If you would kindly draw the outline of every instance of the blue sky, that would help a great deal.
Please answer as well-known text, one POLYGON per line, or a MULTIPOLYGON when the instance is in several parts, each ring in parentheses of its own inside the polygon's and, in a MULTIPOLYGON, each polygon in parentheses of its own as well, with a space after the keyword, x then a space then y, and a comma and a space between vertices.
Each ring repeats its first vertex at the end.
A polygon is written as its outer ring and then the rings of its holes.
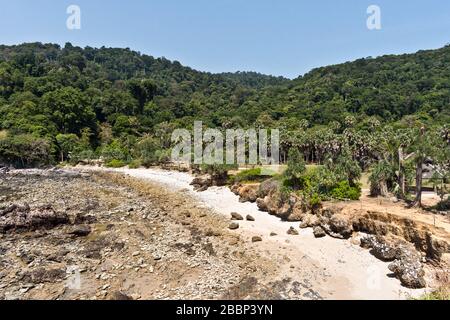
POLYGON ((441 47, 450 42, 450 1, 444 0, 297 0, 132 0, 125 1, 112 0, 0 0, 0 44, 13 44, 35 41, 63 43, 68 42, 81 46, 125 47, 158 57, 163 56, 200 70, 214 72, 248 70, 294 78, 316 67, 348 61, 363 57, 395 53, 404 53, 441 47), (80 5, 82 15, 82 29, 69 31, 66 27, 66 8, 72 4, 80 5), (367 7, 374 4, 381 8, 382 30, 371 31, 366 28, 367 7))

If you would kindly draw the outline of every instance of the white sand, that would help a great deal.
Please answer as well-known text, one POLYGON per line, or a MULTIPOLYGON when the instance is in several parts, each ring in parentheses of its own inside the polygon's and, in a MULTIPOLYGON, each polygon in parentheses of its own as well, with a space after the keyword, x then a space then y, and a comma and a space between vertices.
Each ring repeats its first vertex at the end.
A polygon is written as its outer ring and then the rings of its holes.
POLYGON ((274 259, 279 263, 288 264, 284 269, 291 276, 306 277, 321 294, 323 298, 344 299, 404 299, 410 297, 416 297, 422 294, 425 290, 410 290, 401 286, 399 280, 389 277, 388 263, 382 262, 371 255, 368 250, 363 249, 347 240, 341 240, 328 237, 318 239, 314 237, 311 229, 299 230, 299 223, 283 222, 278 218, 267 213, 259 211, 255 203, 240 203, 239 198, 226 187, 213 187, 203 192, 194 192, 193 187, 189 185, 193 178, 191 174, 157 169, 117 169, 113 171, 122 172, 136 178, 143 178, 160 184, 173 191, 183 191, 188 193, 206 207, 210 207, 217 212, 229 217, 231 212, 237 212, 244 216, 250 214, 257 220, 253 222, 239 221, 240 227, 238 231, 244 239, 250 238, 254 235, 261 235, 264 241, 253 244, 258 249, 274 259), (291 236, 286 233, 291 225, 301 232, 299 236, 291 236), (289 261, 282 262, 279 258, 280 254, 289 255, 289 261), (269 236, 271 232, 278 233, 274 238, 269 236))

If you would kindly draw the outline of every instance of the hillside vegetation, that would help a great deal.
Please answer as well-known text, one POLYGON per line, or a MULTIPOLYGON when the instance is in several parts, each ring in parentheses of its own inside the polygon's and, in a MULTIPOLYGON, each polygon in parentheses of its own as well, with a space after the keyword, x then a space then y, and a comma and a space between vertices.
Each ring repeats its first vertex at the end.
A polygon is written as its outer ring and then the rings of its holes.
POLYGON ((304 183, 322 181, 330 191, 340 184, 346 188, 353 188, 362 170, 372 169, 372 188, 374 193, 385 194, 389 192, 404 193, 409 182, 414 179, 420 188, 423 164, 431 161, 436 167, 441 186, 445 186, 449 166, 450 80, 450 46, 406 55, 360 59, 352 62, 316 69, 294 80, 248 72, 214 74, 197 71, 165 58, 156 58, 126 49, 76 47, 68 43, 63 48, 54 44, 29 43, 15 46, 0 46, 0 163, 24 167, 68 161, 73 162, 101 157, 113 166, 128 164, 134 166, 155 164, 169 160, 172 131, 177 128, 192 128, 194 120, 202 120, 205 126, 222 129, 240 127, 281 128, 281 160, 287 163, 289 153, 300 161, 320 164, 329 171, 316 170, 306 177, 292 169, 286 187, 301 188, 304 183))

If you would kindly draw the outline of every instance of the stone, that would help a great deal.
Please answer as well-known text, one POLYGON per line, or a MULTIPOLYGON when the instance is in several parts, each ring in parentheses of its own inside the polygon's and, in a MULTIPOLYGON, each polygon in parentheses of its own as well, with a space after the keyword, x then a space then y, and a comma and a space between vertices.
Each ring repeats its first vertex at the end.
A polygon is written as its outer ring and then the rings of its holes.
POLYGON ((241 221, 239 220, 244 220, 242 216, 243 215, 238 214, 240 213, 232 212, 231 215, 231 220, 236 220, 241 221))
POLYGON ((68 233, 77 237, 84 237, 90 234, 91 232, 91 227, 87 225, 79 225, 71 228, 68 233))
POLYGON ((299 235, 299 233, 294 227, 290 227, 290 228, 287 232, 288 235, 299 235))
POLYGON ((253 216, 249 215, 247 215, 246 218, 247 221, 255 221, 255 218, 253 216))
POLYGON ((271 232, 270 235, 271 237, 279 235, 277 233, 273 232, 271 232))
POLYGON ((234 222, 230 224, 229 227, 230 230, 235 230, 239 228, 239 224, 235 222, 234 222))
POLYGON ((348 239, 352 236, 353 232, 353 227, 349 220, 346 218, 342 216, 338 215, 333 215, 328 221, 328 225, 322 225, 322 226, 329 235, 336 238, 344 239, 348 239))
POLYGON ((322 227, 318 226, 316 226, 315 228, 314 226, 313 232, 315 237, 317 238, 321 238, 326 236, 326 232, 324 231, 322 227))
POLYGON ((132 300, 134 299, 130 296, 120 291, 115 291, 108 295, 110 301, 111 300, 122 301, 132 300))
POLYGON ((252 241, 253 243, 257 242, 261 242, 262 241, 262 237, 258 236, 254 236, 253 238, 252 236, 252 241))

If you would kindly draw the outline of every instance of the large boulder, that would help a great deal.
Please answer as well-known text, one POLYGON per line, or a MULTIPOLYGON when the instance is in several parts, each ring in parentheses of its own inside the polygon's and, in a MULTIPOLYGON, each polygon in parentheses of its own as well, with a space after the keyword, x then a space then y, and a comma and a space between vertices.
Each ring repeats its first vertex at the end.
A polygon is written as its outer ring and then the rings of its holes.
POLYGON ((353 232, 353 227, 351 221, 343 215, 332 215, 330 219, 321 217, 321 225, 327 233, 332 237, 342 239, 348 239, 352 236, 353 232))

